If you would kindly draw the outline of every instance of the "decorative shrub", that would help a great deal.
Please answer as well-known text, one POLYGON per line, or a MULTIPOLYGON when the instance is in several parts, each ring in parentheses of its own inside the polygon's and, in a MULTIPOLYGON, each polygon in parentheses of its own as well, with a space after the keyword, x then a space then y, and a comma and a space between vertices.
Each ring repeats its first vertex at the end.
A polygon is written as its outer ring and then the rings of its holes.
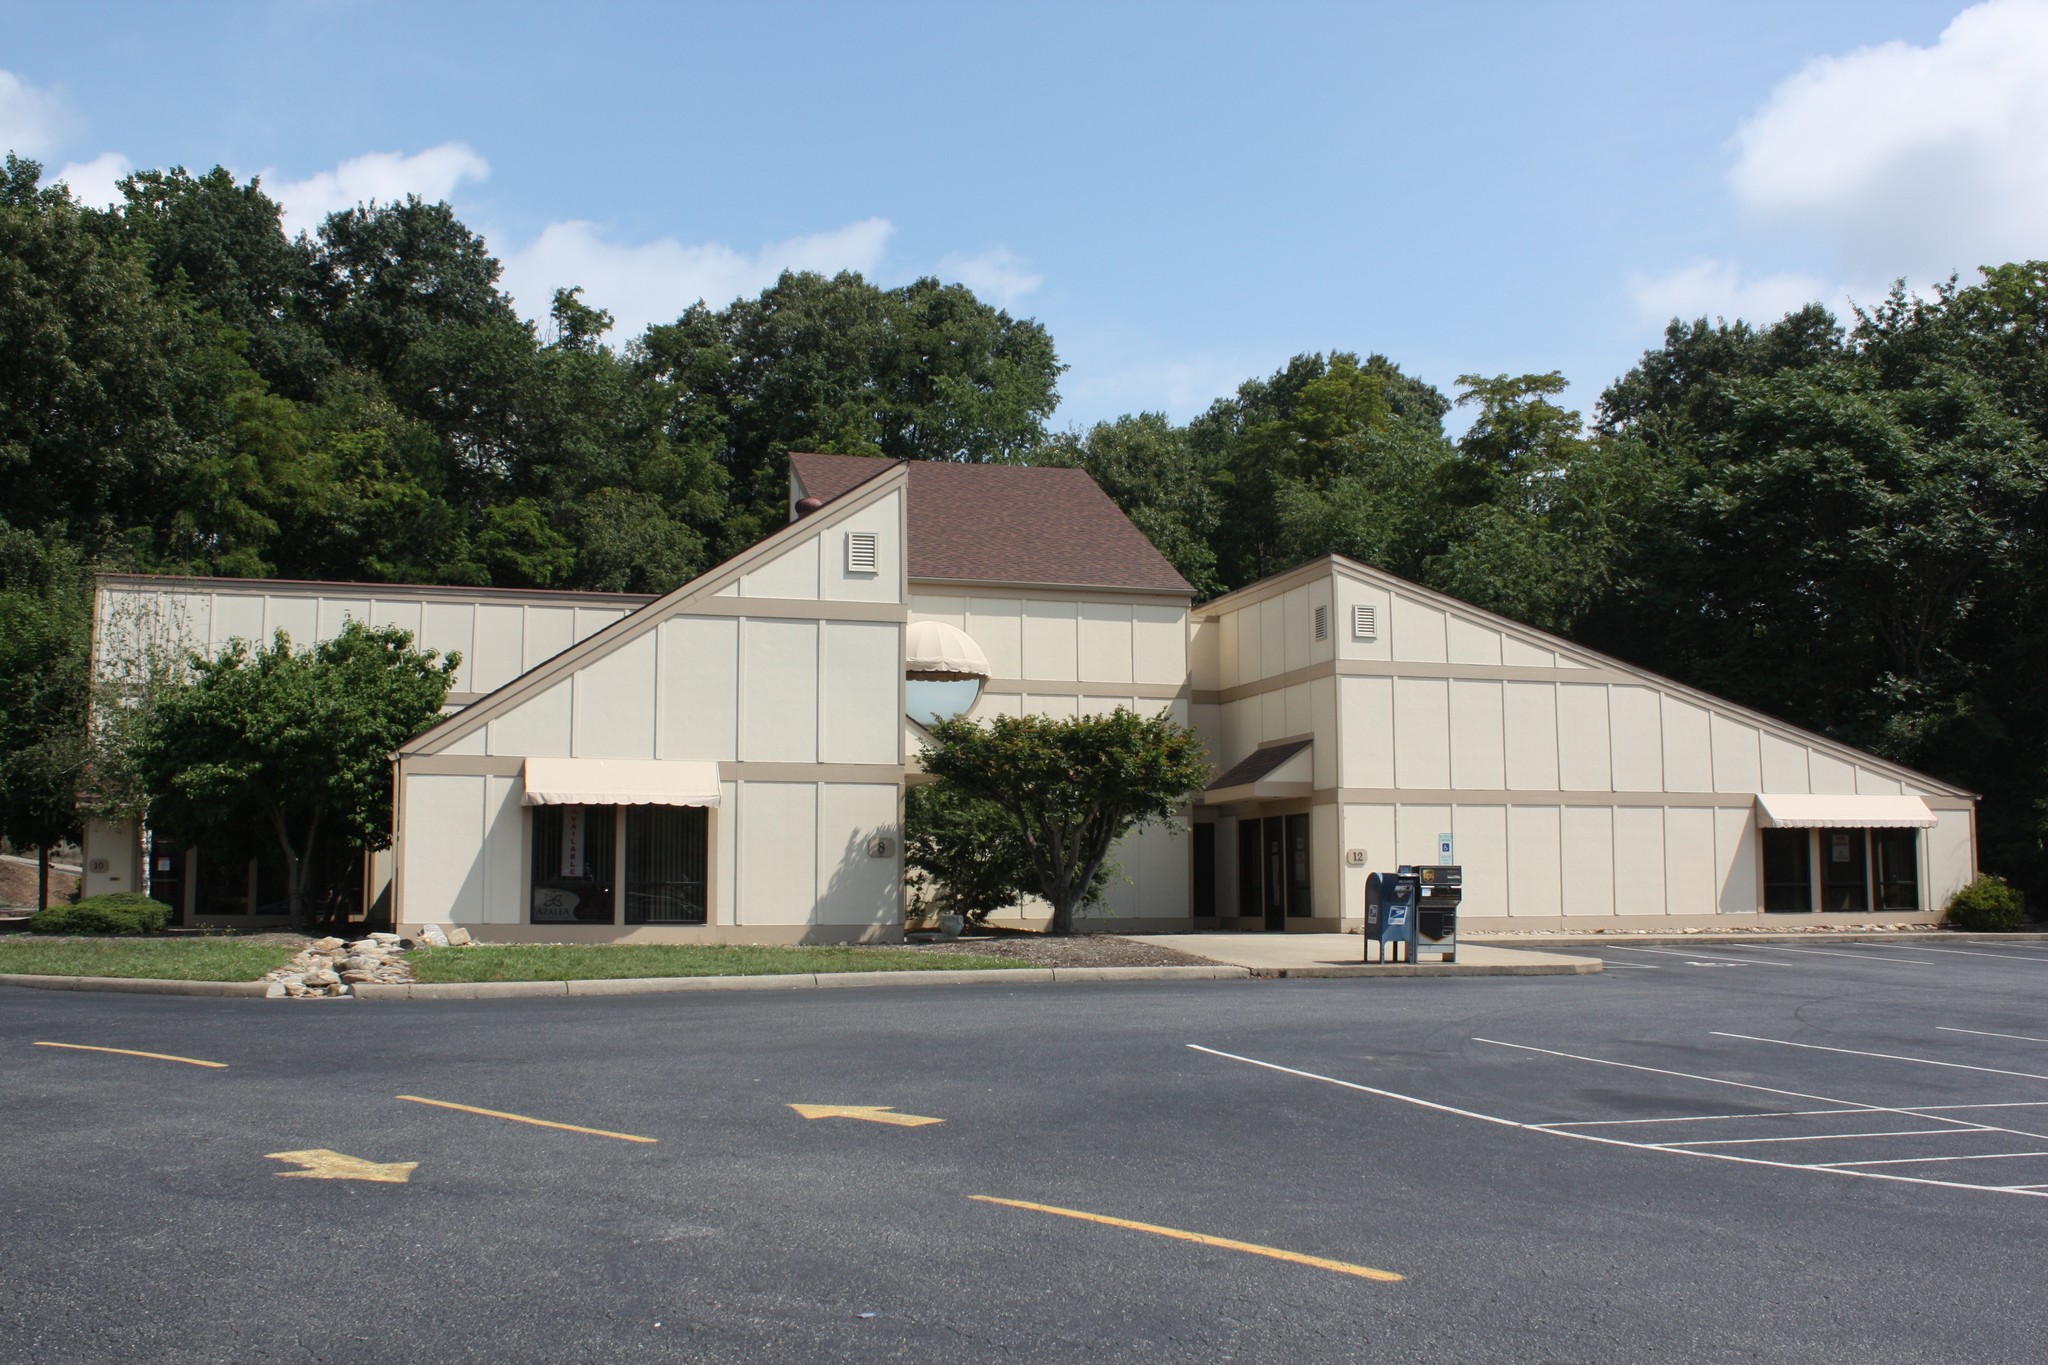
POLYGON ((29 932, 60 935, 140 935, 162 931, 172 914, 170 907, 138 893, 113 893, 83 899, 73 904, 50 907, 29 918, 25 925, 29 932))
POLYGON ((2001 878, 1993 875, 1982 875, 1953 895, 1946 908, 1943 922, 1947 927, 1968 932, 2013 932, 2023 929, 2027 922, 2022 894, 2001 878))

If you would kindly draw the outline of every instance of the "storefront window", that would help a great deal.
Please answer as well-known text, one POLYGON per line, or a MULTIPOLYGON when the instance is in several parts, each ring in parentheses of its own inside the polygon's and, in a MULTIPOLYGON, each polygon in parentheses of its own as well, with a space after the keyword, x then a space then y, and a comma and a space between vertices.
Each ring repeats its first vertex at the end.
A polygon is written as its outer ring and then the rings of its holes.
POLYGON ((627 808, 625 815, 625 856, 624 919, 625 924, 705 924, 708 857, 708 814, 700 807, 636 806, 627 808))
POLYGON ((1817 831, 1821 855, 1821 909, 1830 912, 1867 913, 1870 907, 1867 864, 1867 832, 1862 830, 1824 829, 1817 831))
POLYGON ((1913 912, 1919 909, 1917 829, 1821 829, 1768 829, 1761 831, 1766 912, 1800 912, 1869 913, 1873 908, 1885 912, 1913 912), (1818 902, 1815 897, 1814 873, 1818 869, 1818 902))
POLYGON ((1886 829, 1872 832, 1872 839, 1876 871, 1876 885, 1879 910, 1913 912, 1919 909, 1919 884, 1917 861, 1918 833, 1911 829, 1886 829))
POLYGON ((613 891, 616 807, 562 805, 535 807, 533 821, 531 922, 536 924, 611 923, 613 919, 613 891))
POLYGON ((1809 912, 1813 909, 1810 860, 1811 831, 1803 829, 1768 829, 1761 831, 1765 889, 1764 909, 1768 912, 1809 912))

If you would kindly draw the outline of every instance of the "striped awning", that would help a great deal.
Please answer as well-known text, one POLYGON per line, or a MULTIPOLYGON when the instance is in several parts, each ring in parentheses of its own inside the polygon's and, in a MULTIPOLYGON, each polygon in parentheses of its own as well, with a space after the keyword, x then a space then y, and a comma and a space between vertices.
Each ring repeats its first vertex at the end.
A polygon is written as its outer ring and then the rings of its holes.
POLYGON ((1770 793, 1756 796, 1762 828, 1932 828, 1939 822, 1921 797, 1913 795, 1827 795, 1770 793))
POLYGON ((990 663, 980 646, 962 630, 940 621, 925 620, 909 623, 905 633, 905 675, 913 679, 936 680, 975 678, 987 679, 992 676, 990 663))
POLYGON ((553 758, 528 757, 523 764, 524 805, 653 805, 715 807, 721 803, 717 764, 711 761, 553 758))

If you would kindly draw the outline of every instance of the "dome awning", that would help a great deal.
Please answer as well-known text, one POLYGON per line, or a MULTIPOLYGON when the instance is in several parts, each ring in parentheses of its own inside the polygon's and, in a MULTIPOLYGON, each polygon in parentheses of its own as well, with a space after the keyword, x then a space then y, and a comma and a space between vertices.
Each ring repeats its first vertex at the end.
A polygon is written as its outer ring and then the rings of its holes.
POLYGON ((977 643, 962 630, 943 622, 927 620, 910 623, 905 632, 905 668, 907 677, 922 680, 988 679, 992 675, 989 661, 977 643))

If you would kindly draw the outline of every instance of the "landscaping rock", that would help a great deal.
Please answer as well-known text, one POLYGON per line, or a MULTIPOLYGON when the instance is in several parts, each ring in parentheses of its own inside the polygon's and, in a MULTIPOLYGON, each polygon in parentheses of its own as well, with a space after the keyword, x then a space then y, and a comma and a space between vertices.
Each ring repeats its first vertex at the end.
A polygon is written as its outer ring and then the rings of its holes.
POLYGON ((430 946, 443 947, 450 946, 449 936, 436 925, 428 925, 423 928, 420 935, 421 939, 430 946))
POLYGON ((453 927, 447 931, 446 939, 449 946, 468 946, 475 942, 468 929, 460 927, 453 927))
POLYGON ((404 961, 405 945, 396 934, 373 934, 350 942, 329 936, 304 947, 288 965, 267 975, 266 998, 335 998, 352 994, 352 987, 357 983, 408 984, 414 977, 404 961))

